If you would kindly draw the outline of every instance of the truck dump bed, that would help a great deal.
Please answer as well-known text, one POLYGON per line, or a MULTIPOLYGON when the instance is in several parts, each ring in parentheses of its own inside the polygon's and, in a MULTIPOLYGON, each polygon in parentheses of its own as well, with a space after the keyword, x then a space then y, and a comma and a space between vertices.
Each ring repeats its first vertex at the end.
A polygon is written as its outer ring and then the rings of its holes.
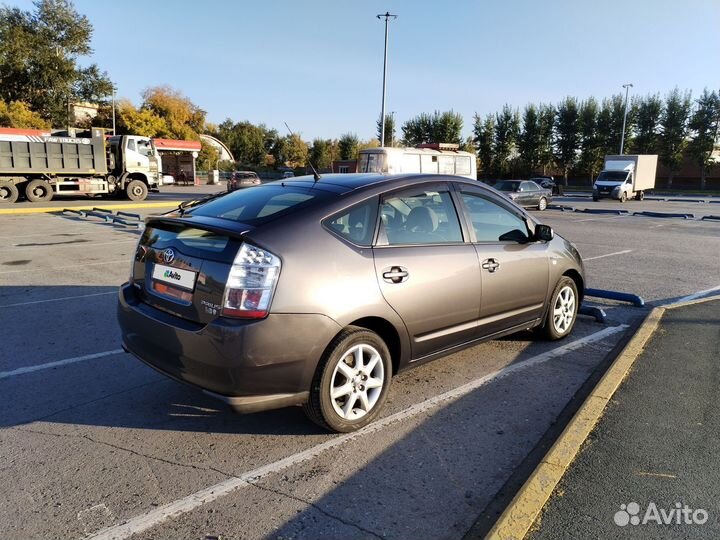
POLYGON ((19 176, 39 174, 60 175, 77 174, 86 176, 91 175, 105 175, 108 171, 107 166, 104 135, 101 129, 93 128, 91 138, 25 134, 20 130, 0 129, 0 175, 15 175, 19 176))

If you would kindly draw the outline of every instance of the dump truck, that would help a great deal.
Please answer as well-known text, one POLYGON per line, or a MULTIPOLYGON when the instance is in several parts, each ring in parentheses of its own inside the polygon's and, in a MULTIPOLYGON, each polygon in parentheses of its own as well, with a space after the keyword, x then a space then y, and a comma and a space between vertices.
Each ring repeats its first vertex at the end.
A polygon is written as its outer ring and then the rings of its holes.
POLYGON ((78 136, 72 131, 61 135, 35 130, 0 128, 0 202, 16 202, 21 195, 31 202, 47 202, 55 196, 72 195, 106 195, 124 197, 137 201, 146 199, 149 190, 157 191, 161 182, 161 162, 159 154, 150 138, 132 135, 106 136, 101 128, 92 128, 87 136, 78 136))
POLYGON ((652 190, 655 186, 658 155, 610 155, 605 157, 604 167, 598 176, 593 186, 593 200, 597 202, 600 198, 607 197, 624 202, 629 199, 643 200, 646 191, 652 190))

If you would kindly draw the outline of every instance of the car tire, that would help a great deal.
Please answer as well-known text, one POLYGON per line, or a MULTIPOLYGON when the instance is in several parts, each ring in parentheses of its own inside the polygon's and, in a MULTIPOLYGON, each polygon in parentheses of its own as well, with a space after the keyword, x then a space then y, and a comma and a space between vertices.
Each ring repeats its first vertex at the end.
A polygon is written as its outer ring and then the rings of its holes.
POLYGON ((538 209, 539 211, 543 211, 546 210, 547 206, 547 200, 545 197, 541 197, 538 204, 538 209))
POLYGON ((595 202, 599 201, 599 197, 595 195, 593 195, 592 198, 593 201, 595 202))
POLYGON ((644 192, 642 191, 640 191, 636 193, 635 198, 637 201, 641 201, 644 200, 644 192))
POLYGON ((53 191, 52 187, 47 181, 36 179, 27 183, 25 187, 25 196, 29 202, 49 202, 53 197, 53 191))
POLYGON ((5 203, 14 203, 18 201, 19 195, 19 191, 17 187, 14 183, 6 181, 2 181, 0 184, 0 204, 5 203))
POLYGON ((125 193, 128 199, 135 201, 141 201, 146 199, 148 193, 148 189, 146 184, 143 181, 135 179, 128 183, 125 189, 125 193))
POLYGON ((310 420, 327 430, 340 433, 350 432, 360 429, 374 420, 382 407, 388 393, 392 374, 392 365, 389 351, 385 343, 375 332, 360 327, 350 326, 339 333, 328 346, 319 364, 312 382, 309 399, 303 408, 310 420), (372 381, 373 386, 369 387, 366 381, 372 381))
POLYGON ((552 294, 551 299, 543 325, 540 329, 541 336, 549 340, 558 340, 563 338, 570 334, 577 318, 577 314, 579 306, 579 300, 577 287, 573 279, 563 276, 558 282, 552 294))
POLYGON ((619 199, 621 203, 625 203, 627 200, 627 196, 626 192, 623 192, 620 197, 620 199, 619 199))

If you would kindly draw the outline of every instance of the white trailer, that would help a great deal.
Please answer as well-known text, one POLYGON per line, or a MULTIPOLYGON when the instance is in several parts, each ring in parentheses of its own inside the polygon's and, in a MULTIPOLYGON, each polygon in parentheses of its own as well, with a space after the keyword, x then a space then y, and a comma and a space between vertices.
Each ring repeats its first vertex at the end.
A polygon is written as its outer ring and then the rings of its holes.
POLYGON ((612 198, 624 203, 627 199, 634 198, 641 201, 644 197, 645 192, 651 190, 655 187, 658 155, 611 155, 605 157, 604 166, 593 186, 593 200, 596 201, 604 197, 612 198))

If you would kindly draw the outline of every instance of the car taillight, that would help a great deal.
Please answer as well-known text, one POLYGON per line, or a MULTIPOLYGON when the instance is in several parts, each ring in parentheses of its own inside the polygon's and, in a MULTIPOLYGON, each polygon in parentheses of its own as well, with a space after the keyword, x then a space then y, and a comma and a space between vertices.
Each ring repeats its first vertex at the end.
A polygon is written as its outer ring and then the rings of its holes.
POLYGON ((224 293, 222 314, 227 317, 242 318, 262 318, 267 315, 280 272, 281 264, 280 259, 270 252, 247 243, 243 243, 234 260, 229 273, 224 293))

